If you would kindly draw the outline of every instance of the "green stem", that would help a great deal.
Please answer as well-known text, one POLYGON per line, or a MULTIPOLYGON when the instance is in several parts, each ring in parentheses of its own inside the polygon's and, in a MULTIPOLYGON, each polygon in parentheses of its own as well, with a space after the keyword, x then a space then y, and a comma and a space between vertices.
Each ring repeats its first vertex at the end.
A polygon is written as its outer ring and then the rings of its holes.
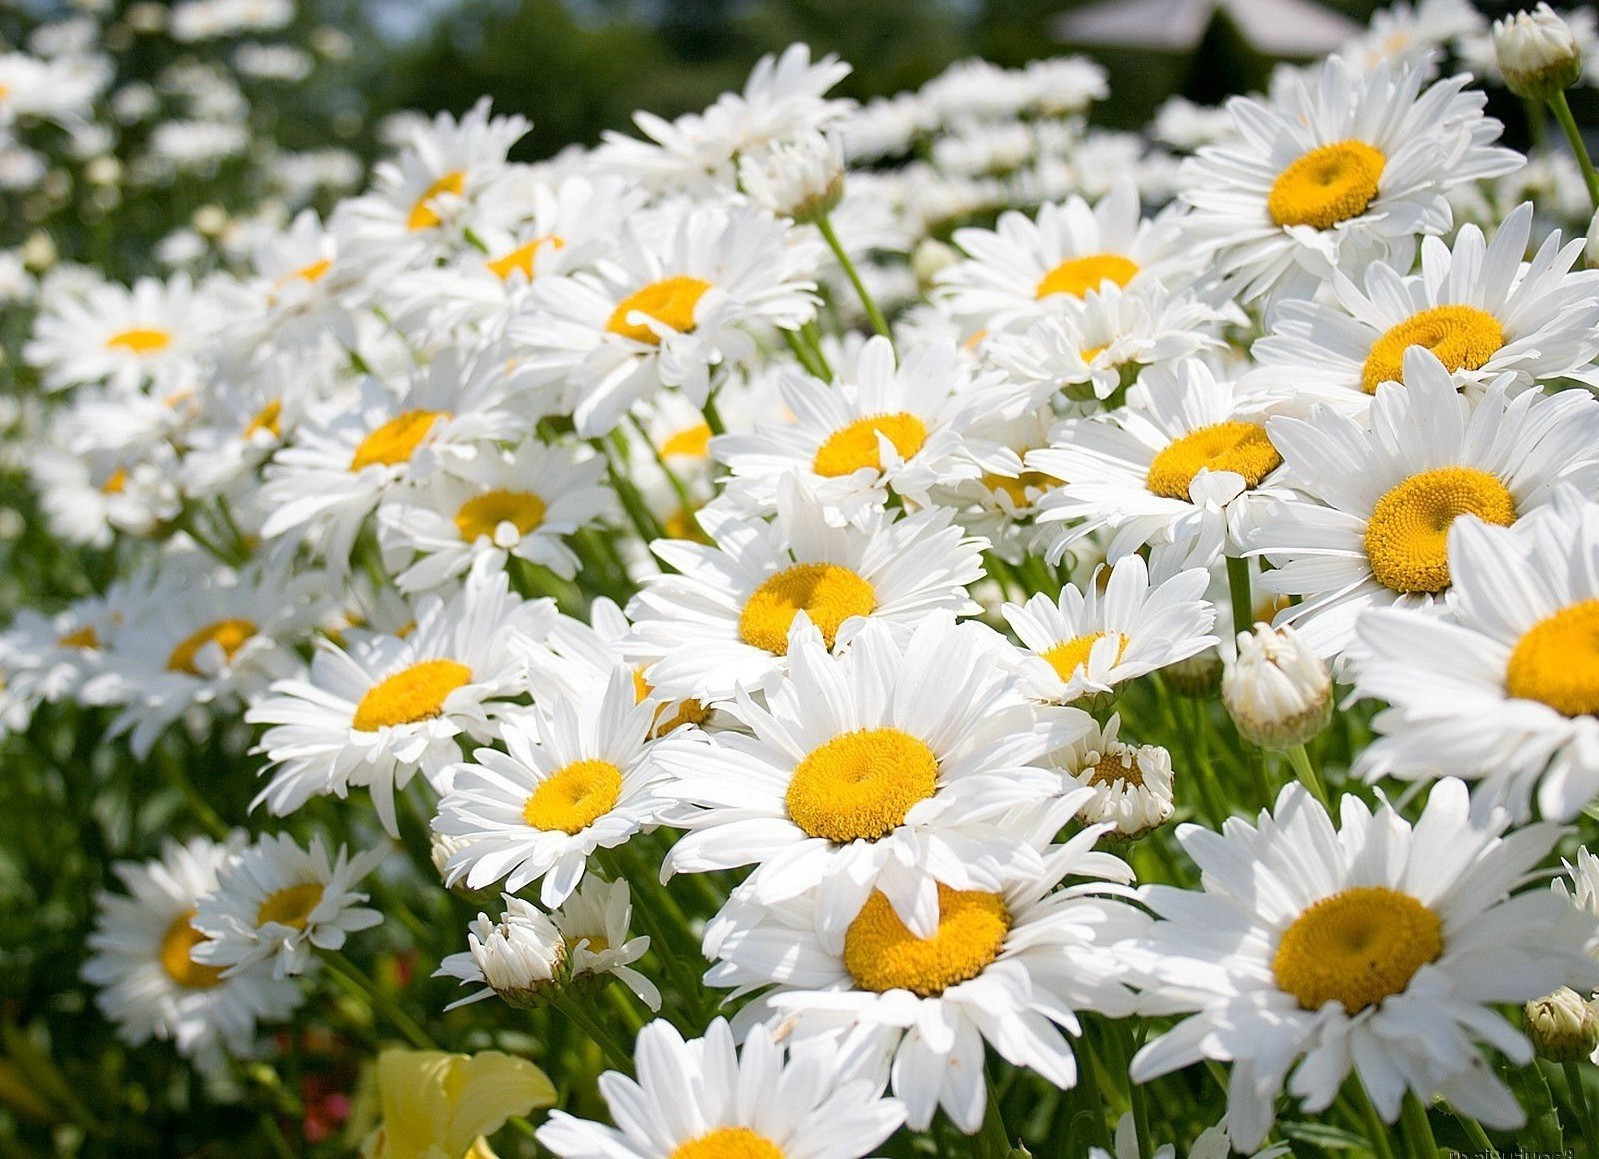
POLYGON ((603 1053, 610 1068, 626 1074, 633 1070, 632 1052, 624 1047, 600 1020, 591 1016, 579 1000, 564 995, 555 999, 553 1005, 558 1012, 579 1026, 603 1053))
POLYGON ((229 827, 204 798, 189 776, 181 757, 164 750, 160 762, 170 781, 179 791, 198 821, 211 837, 220 841, 226 841, 230 831, 229 827))
POLYGON ((783 335, 789 347, 806 371, 813 376, 825 382, 830 381, 831 376, 815 358, 815 354, 799 334, 790 330, 784 330, 783 335))
POLYGON ((1573 153, 1580 167, 1592 202, 1596 210, 1599 210, 1599 178, 1571 110, 1564 90, 1556 90, 1548 99, 1548 104, 1562 128, 1573 153))
POLYGON ((354 996, 365 999, 391 1023, 414 1048, 421 1050, 439 1050, 424 1029, 397 1003, 342 953, 330 951, 322 954, 322 961, 329 972, 354 996))
POLYGON ((702 412, 708 426, 711 430, 713 435, 721 435, 726 433, 726 428, 715 402, 715 391, 713 390, 708 393, 702 412))
POLYGON ((1439 1148, 1433 1133, 1427 1110, 1419 1098, 1412 1092, 1407 1092, 1402 1109, 1402 1123, 1408 1145, 1413 1155, 1423 1156, 1427 1159, 1437 1159, 1439 1148))
POLYGON ((1496 1148, 1484 1129, 1476 1119, 1451 1106, 1450 1111, 1465 1133, 1474 1151, 1485 1154, 1493 1154, 1496 1148))
POLYGON ((664 530, 625 471, 619 468, 616 456, 608 440, 596 438, 590 442, 607 458, 611 482, 633 526, 646 544, 666 537, 664 530))
POLYGON ((1589 1156, 1599 1157, 1599 1133, 1596 1128, 1588 1103, 1577 1062, 1564 1062, 1562 1067, 1573 1108, 1589 1156))
POLYGON ((821 378, 825 381, 829 382, 833 381, 834 373, 826 356, 822 344, 820 332, 814 320, 804 323, 801 329, 801 334, 811 353, 813 358, 822 370, 821 378))
POLYGON ((1129 1059, 1133 1056, 1132 1031, 1124 1019, 1111 1022, 1109 1037, 1117 1051, 1116 1065, 1125 1080, 1134 1120, 1139 1159, 1152 1159, 1154 1148, 1149 1122, 1147 1093, 1142 1085, 1131 1081, 1129 1059))
POLYGON ((978 1134, 971 1138, 971 1152, 978 1159, 1007 1159, 1011 1149, 1009 1140, 992 1081, 985 1078, 987 1094, 987 1110, 978 1134))
POLYGON ((1299 743, 1286 750, 1286 755, 1299 780, 1311 793, 1320 804, 1331 814, 1332 808, 1325 789, 1318 774, 1309 758, 1304 745, 1299 743))
POLYGON ((269 1143, 274 1154, 281 1159, 296 1159, 295 1152, 284 1134, 274 1114, 264 1111, 259 1114, 263 1133, 269 1143))
POLYGON ((836 257, 856 292, 875 332, 883 337, 891 337, 891 332, 885 319, 863 282, 857 270, 840 241, 828 217, 824 215, 815 224, 836 257))
POLYGON ((1389 1129, 1383 1122, 1363 1085, 1357 1075, 1350 1085, 1354 1093, 1354 1100, 1365 1121, 1368 1138, 1377 1159, 1395 1159, 1389 1140, 1389 1129))
POLYGON ((1247 633, 1252 629, 1254 620, 1251 590, 1250 564, 1248 559, 1230 557, 1225 558, 1235 633, 1247 633))

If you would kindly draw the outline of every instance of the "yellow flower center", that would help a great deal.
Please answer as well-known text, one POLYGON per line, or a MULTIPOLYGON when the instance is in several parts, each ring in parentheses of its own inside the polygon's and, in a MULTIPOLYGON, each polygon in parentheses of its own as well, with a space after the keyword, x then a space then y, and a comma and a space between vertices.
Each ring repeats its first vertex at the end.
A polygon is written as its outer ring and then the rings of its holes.
POLYGON ((244 430, 243 436, 247 439, 258 432, 265 431, 275 438, 281 437, 281 423, 282 401, 274 400, 261 409, 250 421, 244 430))
POLYGON ((91 625, 87 625, 74 631, 61 636, 56 641, 57 646, 63 648, 75 648, 83 650, 99 650, 102 645, 95 628, 91 625))
POLYGON ((104 494, 111 495, 120 494, 125 491, 128 480, 128 474, 125 468, 117 467, 110 474, 100 487, 100 491, 104 494))
POLYGON ((1120 254, 1100 253, 1065 260, 1049 271, 1040 281, 1035 290, 1035 298, 1040 299, 1053 294, 1064 294, 1081 298, 1088 292, 1098 290, 1104 281, 1109 280, 1120 286, 1126 286, 1139 272, 1138 265, 1120 254))
POLYGON ((1147 486, 1152 493, 1166 498, 1189 501, 1191 484, 1201 470, 1232 472, 1242 476, 1248 488, 1256 487, 1267 474, 1281 464, 1282 458, 1270 441, 1262 425, 1243 421, 1227 421, 1198 429, 1180 437, 1159 452, 1151 462, 1147 476, 1147 486))
POLYGON ((574 836, 615 807, 621 793, 622 775, 620 768, 611 762, 586 758, 564 766, 541 783, 524 804, 523 817, 529 826, 542 831, 558 831, 574 836))
POLYGON ((1000 956, 1012 921, 1002 895, 980 891, 960 891, 939 883, 937 887, 940 912, 938 930, 930 939, 917 938, 901 921, 882 892, 874 891, 845 933, 844 963, 859 988, 881 992, 902 988, 925 998, 936 996, 955 985, 978 976, 1000 956))
POLYGON ((708 451, 708 445, 712 432, 708 424, 702 423, 676 432, 663 442, 660 448, 662 456, 684 456, 700 459, 706 458, 708 451))
POLYGON ((222 969, 193 961, 190 955, 194 947, 209 939, 190 924, 196 912, 192 909, 173 920, 162 937, 157 954, 162 970, 174 984, 188 989, 201 990, 213 988, 222 982, 222 969))
POLYGON ((1119 785, 1143 787, 1145 782, 1136 760, 1130 760, 1125 764, 1119 754, 1104 756, 1094 764, 1088 778, 1088 783, 1093 786, 1115 787, 1119 785))
POLYGON ((699 300, 711 287, 710 283, 695 277, 679 275, 649 284, 624 298, 614 310, 607 323, 607 330, 642 343, 658 345, 660 338, 647 324, 629 322, 631 314, 640 313, 673 330, 683 333, 693 331, 695 324, 694 313, 699 300))
POLYGON ((783 657, 787 653, 789 629, 797 612, 803 609, 830 649, 842 624, 850 617, 868 615, 876 608, 876 595, 871 583, 846 567, 825 563, 802 563, 768 577, 748 598, 739 618, 739 636, 745 643, 783 657))
POLYGON ((898 412, 868 416, 857 420, 829 435, 815 452, 812 470, 819 476, 830 478, 846 476, 863 468, 882 471, 879 436, 886 437, 901 459, 908 459, 916 454, 925 443, 928 432, 924 422, 916 415, 906 412, 898 412))
POLYGON ((514 249, 499 258, 488 261, 485 266, 503 281, 509 279, 513 273, 519 272, 529 280, 535 277, 536 258, 539 247, 547 243, 555 250, 563 249, 566 243, 562 238, 552 235, 541 235, 514 249))
POLYGON ((202 627, 187 637, 174 647, 169 656, 166 667, 168 671, 185 673, 195 676, 202 675, 195 663, 199 652, 210 643, 217 643, 229 662, 243 645, 257 633, 257 627, 252 621, 240 618, 231 618, 214 622, 202 627))
POLYGON ((861 729, 836 736, 810 752, 795 769, 785 799, 789 816, 806 834, 842 844, 857 840, 877 841, 903 823, 909 808, 934 794, 939 765, 933 751, 922 741, 895 728, 861 729))
POLYGON ((433 199, 443 194, 461 195, 464 189, 466 175, 464 171, 454 171, 445 174, 434 181, 414 203, 406 223, 409 230, 416 231, 433 228, 441 224, 442 218, 433 206, 433 199))
MULTIPOLYGON (((651 735, 652 739, 664 736, 678 728, 688 724, 700 725, 710 718, 711 710, 696 699, 690 698, 678 702, 677 710, 670 718, 662 719, 670 706, 664 704, 657 710, 651 735)), ((632 674, 637 704, 641 703, 653 693, 653 687, 646 679, 643 668, 634 668, 632 674)))
POLYGON ((320 882, 306 882, 281 889, 268 896, 259 907, 256 920, 259 927, 273 922, 303 931, 309 922, 311 915, 323 898, 324 888, 320 882))
POLYGON ((1416 971, 1443 954, 1442 922, 1435 913, 1416 899, 1385 887, 1353 887, 1327 897, 1308 907, 1284 932, 1272 965, 1278 985, 1297 999, 1302 1010, 1319 1010, 1328 1000, 1339 1000, 1351 1015, 1405 990, 1416 971))
POLYGON ((463 541, 470 543, 482 536, 493 540, 500 524, 509 522, 516 527, 519 536, 525 536, 542 525, 547 507, 539 496, 531 492, 496 489, 474 497, 462 504, 454 519, 463 541))
POLYGON ((386 422, 367 435, 355 449, 348 470, 358 472, 371 465, 377 464, 392 466, 408 462, 438 420, 450 418, 449 412, 419 409, 405 412, 386 422))
POLYGON ((1599 599, 1590 598, 1557 611, 1528 629, 1513 649, 1507 668, 1506 689, 1512 697, 1539 701, 1568 716, 1599 715, 1599 599))
POLYGON ((321 280, 332 269, 332 259, 324 258, 297 269, 280 280, 280 285, 285 285, 289 282, 297 279, 313 284, 321 280))
POLYGON ((1430 349, 1449 372, 1480 369, 1506 342, 1499 319, 1484 311, 1467 305, 1445 305, 1421 311, 1391 328, 1374 343, 1363 366, 1362 385, 1365 393, 1374 394, 1381 383, 1391 381, 1403 383, 1403 358, 1406 350, 1415 345, 1430 349))
POLYGON ((1033 503, 1029 491, 1044 492, 1060 485, 1062 480, 1041 471, 1027 470, 1014 477, 991 473, 984 474, 981 481, 985 488, 994 494, 1005 493, 1016 508, 1025 508, 1033 503))
MULTIPOLYGON (((1074 637, 1056 644, 1042 654, 1042 658, 1050 664, 1062 681, 1068 681, 1078 669, 1085 666, 1094 646, 1107 633, 1095 632, 1074 637)), ((1117 662, 1125 651, 1127 639, 1124 634, 1116 633, 1118 641, 1117 662)))
POLYGON ((124 349, 139 355, 151 354, 162 350, 171 345, 171 334, 165 330, 150 328, 133 328, 115 334, 106 340, 106 347, 124 349))
POLYGON ((472 680, 471 668, 448 659, 434 659, 417 663, 394 674, 374 685, 364 694, 353 716, 352 727, 359 731, 372 732, 382 728, 414 723, 440 716, 447 696, 472 680))
POLYGON ((1412 475, 1385 493, 1376 503, 1365 532, 1364 545, 1373 576, 1390 589, 1402 592, 1439 592, 1451 583, 1446 543, 1449 527, 1457 517, 1469 513, 1495 525, 1508 526, 1517 519, 1513 498, 1503 483, 1488 473, 1470 467, 1442 467, 1412 475))
POLYGON ((1363 214, 1376 196, 1385 165, 1385 157, 1381 151, 1361 141, 1347 140, 1315 148, 1299 157, 1278 175, 1268 196, 1267 207, 1272 220, 1279 226, 1309 226, 1323 230, 1363 214))
POLYGON ((668 1159, 785 1159, 783 1150, 764 1137, 744 1127, 719 1127, 696 1139, 679 1145, 669 1154, 668 1159))

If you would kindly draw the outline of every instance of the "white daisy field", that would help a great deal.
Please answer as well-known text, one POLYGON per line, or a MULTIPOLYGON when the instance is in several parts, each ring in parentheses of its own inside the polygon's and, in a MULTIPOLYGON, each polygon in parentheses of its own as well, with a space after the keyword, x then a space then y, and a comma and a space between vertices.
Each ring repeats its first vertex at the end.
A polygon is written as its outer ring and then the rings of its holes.
POLYGON ((703 108, 562 148, 489 92, 461 113, 392 118, 370 173, 329 122, 324 149, 288 151, 243 79, 297 83, 353 45, 298 23, 290 0, 99 1, 0 25, 0 889, 0 1156, 367 1159, 1102 1159, 1599 1155, 1599 189, 1568 90, 1599 85, 1595 19, 1539 7, 1491 22, 1464 0, 1394 3, 1325 52, 1213 107, 1170 99, 1138 133, 1100 127, 1119 99, 1095 60, 1067 55, 1014 69, 967 59, 896 97, 849 98, 851 63, 795 42, 703 108), (125 79, 130 60, 157 45, 176 53, 154 87, 125 79), (236 203, 185 202, 219 174, 236 178, 236 203))

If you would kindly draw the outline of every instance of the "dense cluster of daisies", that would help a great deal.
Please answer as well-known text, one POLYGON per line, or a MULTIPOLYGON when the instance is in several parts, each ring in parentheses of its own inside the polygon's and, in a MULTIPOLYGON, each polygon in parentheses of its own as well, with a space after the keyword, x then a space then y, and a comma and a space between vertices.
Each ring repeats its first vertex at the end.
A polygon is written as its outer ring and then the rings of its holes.
POLYGON ((1086 128, 1105 76, 1084 59, 956 67, 915 93, 861 107, 829 95, 848 67, 795 45, 707 109, 532 166, 507 159, 531 125, 480 106, 426 123, 337 211, 260 229, 238 268, 113 284, 80 267, 43 275, 24 359, 38 377, 11 437, 59 540, 113 553, 115 578, 62 610, 22 612, 0 638, 0 721, 18 736, 47 708, 91 709, 132 761, 168 764, 188 810, 158 858, 119 862, 88 941, 83 977, 129 1044, 166 1039, 222 1097, 241 1098, 240 1063, 282 1049, 266 1036, 335 985, 371 1004, 383 1038, 367 1155, 463 1157, 509 1121, 556 1156, 751 1159, 917 1154, 917 1135, 982 1156, 1117 1154, 1281 1154, 1289 1141, 1401 1153, 1590 1134, 1588 1053, 1599 1047, 1599 863, 1580 845, 1599 786, 1599 283, 1581 235, 1599 192, 1586 156, 1507 150, 1477 78, 1440 67, 1449 54, 1564 120, 1591 30, 1542 8, 1489 31, 1463 2, 1384 11, 1365 40, 1217 110, 1169 104, 1147 136, 1086 128), (460 982, 451 1013, 365 971, 363 941, 411 948, 414 971, 460 982), (215 786, 260 777, 249 816, 217 816, 215 786), (1554 1097, 1535 1055, 1566 1066, 1554 1097))

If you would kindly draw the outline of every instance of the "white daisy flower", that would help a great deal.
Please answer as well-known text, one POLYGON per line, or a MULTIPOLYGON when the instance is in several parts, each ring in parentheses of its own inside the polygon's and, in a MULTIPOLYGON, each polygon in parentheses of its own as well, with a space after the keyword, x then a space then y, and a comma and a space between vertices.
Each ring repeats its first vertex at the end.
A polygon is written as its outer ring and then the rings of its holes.
POLYGON ((1340 50, 1341 55, 1366 71, 1391 60, 1423 64, 1435 69, 1439 50, 1458 39, 1487 31, 1487 19, 1466 0, 1418 0, 1413 4, 1403 0, 1396 1, 1372 13, 1368 31, 1340 50))
MULTIPOLYGON (((801 1045, 818 1038, 837 1041, 846 1059, 858 1060, 870 1074, 891 1077, 895 1095, 905 1103, 909 1127, 924 1131, 940 1106, 967 1135, 980 1129, 987 1101, 983 1062, 985 1043, 1013 1066, 1029 1068, 1058 1088, 1072 1087, 1078 1066, 1066 1035, 1081 1035, 1080 1010, 1122 1018, 1136 1005, 1112 944, 1146 932, 1150 920, 1130 905, 1094 895, 1122 891, 1133 875, 1121 860, 1091 848, 1103 830, 1095 826, 1042 853, 1041 866, 984 886, 957 888, 937 883, 931 928, 921 937, 905 925, 883 893, 874 891, 855 906, 840 929, 831 928, 823 895, 814 890, 781 904, 758 901, 747 885, 738 891, 705 931, 706 955, 716 959, 706 981, 742 991, 770 987, 740 1018, 764 1017, 801 1045), (1068 875, 1092 879, 1062 887, 1068 875)), ((1070 802, 1049 812, 1052 829, 1070 812, 1070 802)))
POLYGON ((1452 221, 1445 193, 1454 186, 1507 173, 1523 164, 1517 153, 1491 145, 1502 125, 1482 115, 1486 95, 1466 89, 1468 74, 1449 78, 1425 88, 1427 63, 1384 63, 1364 74, 1342 58, 1333 57, 1308 70, 1278 72, 1268 101, 1237 96, 1227 104, 1239 134, 1237 142, 1203 148, 1180 171, 1180 196, 1192 209, 1179 223, 1188 245, 1202 247, 1224 289, 1248 302, 1269 294, 1276 299, 1311 297, 1333 269, 1358 270, 1374 260, 1407 267, 1418 235, 1446 233, 1452 221))
POLYGON ((224 976, 231 977, 257 963, 270 961, 274 978, 304 973, 311 964, 311 948, 340 950, 348 934, 376 926, 384 919, 380 912, 358 905, 368 898, 354 887, 386 857, 384 849, 369 850, 351 858, 343 845, 332 858, 320 834, 313 835, 309 849, 302 849, 289 834, 265 835, 220 869, 216 888, 199 900, 192 925, 206 938, 193 951, 194 961, 224 969, 224 976))
POLYGON ((0 129, 11 130, 18 118, 48 118, 66 124, 74 123, 90 113, 92 104, 112 80, 111 58, 98 54, 70 53, 51 59, 19 52, 2 52, 0 56, 0 129))
POLYGON ((519 714, 502 727, 505 752, 482 747, 454 770, 454 786, 442 799, 432 827, 445 836, 468 839, 468 844, 452 856, 446 866, 446 885, 462 881, 475 890, 502 881, 511 893, 541 880, 540 901, 549 910, 563 904, 583 879, 589 856, 599 849, 612 849, 660 820, 667 801, 660 793, 661 773, 647 744, 658 706, 638 699, 630 672, 620 668, 612 674, 598 703, 587 705, 580 719, 577 705, 567 699, 519 714))
POLYGON ((1547 854, 1561 831, 1553 824, 1536 824, 1502 837, 1511 818, 1501 810, 1472 815, 1463 782, 1440 780, 1414 827, 1385 803, 1375 815, 1355 796, 1342 797, 1340 830, 1301 785, 1289 785, 1255 826, 1234 818, 1222 834, 1185 824, 1177 838, 1203 872, 1200 891, 1146 885, 1142 897, 1160 919, 1147 938, 1124 951, 1140 976, 1146 1013, 1193 1013, 1135 1055, 1130 1076, 1141 1083, 1207 1058, 1230 1063, 1227 1116, 1235 1147, 1257 1148, 1274 1120, 1274 1105, 1284 1086, 1312 1115, 1327 1109, 1353 1070, 1385 1121, 1394 1123, 1407 1090, 1426 1101, 1442 1093, 1456 1109, 1494 1128, 1514 1128, 1523 1122, 1523 1110, 1476 1047, 1485 1042, 1521 1066, 1532 1062, 1532 1046, 1493 1007, 1535 999, 1564 984, 1590 988, 1599 981, 1599 963, 1587 956, 1595 924, 1545 888, 1508 894, 1547 854))
POLYGON ((678 387, 695 406, 703 406, 710 392, 712 369, 747 362, 755 353, 754 327, 797 329, 815 313, 814 283, 805 277, 812 263, 805 250, 791 246, 788 224, 756 208, 714 203, 664 206, 625 221, 615 258, 593 273, 536 279, 528 291, 524 311, 507 329, 532 384, 564 391, 563 412, 571 414, 582 437, 604 435, 619 424, 636 402, 652 397, 662 386, 678 387))
POLYGON ((486 450, 451 473, 438 472, 424 480, 389 493, 377 510, 378 533, 386 564, 401 592, 428 591, 447 584, 466 573, 478 559, 489 559, 494 568, 505 568, 512 557, 542 566, 567 579, 575 577, 580 563, 563 538, 597 521, 615 507, 613 493, 601 482, 606 470, 605 459, 589 450, 549 445, 532 436, 506 452, 486 450))
MULTIPOLYGON (((1130 1110, 1119 1119, 1114 1137, 1115 1154, 1113 1155, 1098 1147, 1089 1148, 1089 1159, 1142 1159, 1136 1121, 1130 1110)), ((1187 1159, 1230 1159, 1235 1153, 1224 1121, 1221 1125, 1207 1128, 1194 1140, 1187 1153, 1187 1159)), ((1291 1153, 1289 1143, 1279 1143, 1256 1152, 1250 1159, 1274 1159, 1291 1153)), ((1176 1145, 1166 1144, 1155 1149, 1151 1159, 1179 1159, 1176 1145)))
POLYGON ((908 628, 933 608, 970 616, 981 609, 967 595, 966 586, 983 577, 982 541, 965 538, 947 510, 932 509, 905 516, 884 510, 866 512, 858 523, 833 528, 802 478, 794 475, 781 484, 774 521, 730 520, 713 526, 711 547, 684 541, 656 541, 651 549, 677 573, 652 576, 628 608, 634 629, 623 647, 629 657, 647 663, 649 684, 670 698, 692 697, 702 703, 727 701, 739 690, 754 692, 784 670, 791 624, 802 611, 830 649, 847 645, 867 622, 886 622, 908 628))
POLYGON ((255 798, 275 815, 286 816, 314 796, 331 793, 343 799, 351 787, 368 787, 381 821, 392 836, 398 833, 393 796, 420 770, 441 793, 449 787, 448 767, 459 759, 461 735, 483 742, 495 738, 508 700, 526 692, 523 658, 532 641, 541 639, 556 614, 552 600, 524 602, 510 592, 505 574, 479 569, 449 601, 429 596, 418 606, 415 628, 403 637, 373 634, 345 649, 326 639, 319 640, 308 677, 274 683, 271 695, 249 709, 246 722, 269 725, 258 749, 267 755, 272 780, 255 798))
POLYGON ((121 692, 118 674, 105 663, 108 642, 139 600, 135 590, 127 581, 114 581, 103 597, 93 596, 80 599, 51 617, 30 608, 20 608, 0 638, 0 725, 13 732, 24 731, 39 704, 66 701, 83 705, 99 705, 114 702, 121 692))
POLYGON ((126 892, 101 891, 97 896, 95 928, 87 940, 92 954, 82 968, 83 979, 100 989, 95 1002, 105 1016, 117 1024, 119 1036, 135 1047, 153 1038, 172 1041, 181 1056, 192 1059, 206 1074, 219 1075, 226 1071, 226 1056, 249 1057, 254 1051, 256 1022, 285 1020, 303 1000, 295 982, 276 979, 263 966, 224 977, 223 969, 194 961, 190 953, 206 939, 191 923, 201 900, 216 888, 218 872, 240 851, 244 838, 240 833, 223 845, 200 837, 183 844, 168 840, 160 859, 146 863, 120 862, 112 867, 126 892))
POLYGON ((626 880, 607 881, 595 875, 588 875, 575 892, 551 915, 568 948, 567 966, 572 980, 582 986, 584 978, 603 986, 608 980, 603 975, 615 975, 652 1010, 659 1010, 662 998, 656 986, 633 966, 651 946, 649 936, 630 937, 632 914, 630 887, 626 880))
POLYGON ((669 853, 664 870, 702 872, 756 865, 748 881, 752 902, 774 904, 813 890, 826 900, 820 920, 833 934, 842 931, 874 888, 884 892, 904 921, 927 936, 937 927, 937 880, 959 889, 994 888, 1005 868, 1037 868, 1036 853, 1015 833, 997 825, 999 816, 1019 806, 1038 805, 1058 791, 1058 778, 1033 762, 1087 729, 1087 715, 1071 709, 1035 710, 1012 691, 1006 644, 992 630, 973 622, 957 625, 950 613, 928 613, 905 641, 885 624, 867 623, 840 657, 831 656, 814 628, 797 626, 789 641, 787 677, 767 690, 764 708, 742 693, 728 709, 750 733, 720 732, 708 740, 671 735, 656 744, 654 757, 673 778, 661 791, 692 808, 674 822, 690 830, 669 853))
POLYGON ((1045 592, 1033 595, 1023 606, 1007 602, 1000 610, 1029 655, 1020 671, 1024 692, 1037 699, 1063 703, 1087 694, 1111 691, 1116 685, 1203 652, 1219 642, 1211 632, 1217 609, 1204 598, 1211 577, 1203 567, 1182 571, 1152 586, 1148 566, 1142 557, 1132 553, 1117 560, 1101 583, 1101 569, 1097 569, 1082 590, 1068 583, 1052 601, 1045 592))
POLYGON ((1589 642, 1599 606, 1599 508, 1571 488, 1561 488, 1549 506, 1511 530, 1462 519, 1450 528, 1448 558, 1452 581, 1447 619, 1406 608, 1366 612, 1357 626, 1359 642, 1352 655, 1355 695, 1381 699, 1391 705, 1374 722, 1380 736, 1361 756, 1356 768, 1370 778, 1428 779, 1445 774, 1476 780, 1489 801, 1505 803, 1518 817, 1527 817, 1534 790, 1543 816, 1565 820, 1599 795, 1599 662, 1589 642))
POLYGON ((1462 387, 1476 394, 1504 373, 1513 375, 1513 390, 1528 389, 1538 381, 1570 376, 1599 386, 1599 369, 1591 365, 1599 349, 1599 270, 1572 270, 1582 257, 1583 238, 1561 245, 1558 231, 1546 238, 1531 261, 1523 264, 1533 220, 1533 204, 1523 203, 1505 219, 1489 244, 1475 224, 1462 227, 1451 247, 1435 237, 1422 240, 1420 273, 1410 276, 1378 261, 1365 268, 1363 291, 1339 271, 1330 276, 1330 300, 1284 302, 1273 321, 1271 333, 1253 344, 1250 355, 1261 365, 1244 376, 1241 385, 1269 400, 1302 409, 1319 400, 1361 416, 1381 382, 1403 381, 1404 353, 1412 347, 1429 348, 1462 387))
POLYGON ((1248 510, 1244 540, 1249 555, 1261 555, 1274 565, 1259 577, 1266 590, 1305 598, 1275 617, 1278 624, 1291 624, 1321 656, 1338 654, 1353 641, 1356 619, 1366 608, 1393 604, 1426 605, 1451 585, 1447 532, 1453 520, 1465 514, 1507 526, 1546 502, 1557 483, 1569 481, 1591 491, 1599 482, 1599 404, 1585 392, 1507 394, 1508 381, 1495 382, 1476 406, 1458 393, 1450 375, 1428 349, 1413 347, 1405 355, 1405 383, 1380 386, 1369 415, 1370 429, 1328 407, 1313 410, 1310 419, 1272 418, 1266 429, 1288 465, 1287 483, 1307 498, 1274 498, 1248 510))
POLYGON ((481 911, 468 929, 468 950, 445 957, 433 977, 455 977, 464 985, 480 985, 484 988, 448 1005, 446 1011, 496 995, 517 1008, 532 1009, 543 1005, 558 987, 567 956, 566 942, 550 917, 528 902, 507 893, 502 895, 505 908, 498 923, 481 911))
POLYGON ((1040 499, 1039 524, 1078 521, 1057 531, 1047 557, 1056 562, 1074 542, 1102 529, 1112 532, 1106 555, 1113 561, 1145 545, 1208 567, 1235 538, 1240 518, 1259 497, 1256 489, 1273 486, 1282 460, 1254 403, 1200 361, 1191 359, 1150 369, 1140 378, 1140 406, 1125 408, 1108 416, 1065 421, 1052 435, 1050 447, 1028 453, 1025 466, 1066 482, 1040 499))
POLYGON ((330 334, 344 348, 354 348, 356 341, 350 299, 361 294, 364 269, 340 261, 338 235, 321 223, 314 210, 305 209, 280 231, 265 232, 255 240, 252 279, 232 287, 222 300, 230 307, 230 320, 221 339, 236 359, 252 359, 264 344, 282 350, 311 346, 330 334))
POLYGON ((1174 809, 1172 757, 1168 750, 1154 745, 1132 745, 1118 739, 1120 716, 1114 713, 1103 729, 1095 722, 1088 733, 1067 747, 1048 754, 1044 763, 1059 770, 1070 785, 1086 787, 1094 793, 1078 810, 1077 817, 1086 824, 1112 826, 1114 834, 1129 839, 1141 837, 1171 819, 1174 809))
POLYGON ((293 435, 311 406, 346 392, 337 369, 316 352, 280 352, 246 369, 222 374, 204 394, 194 421, 184 433, 184 450, 181 464, 183 489, 189 496, 211 497, 245 481, 252 492, 256 489, 257 474, 267 459, 293 435))
POLYGON ((98 463, 85 456, 49 446, 34 450, 27 458, 29 476, 40 492, 40 502, 52 532, 70 542, 105 548, 111 544, 115 531, 143 539, 180 514, 183 500, 177 485, 182 473, 180 460, 171 446, 163 442, 141 461, 98 463))

